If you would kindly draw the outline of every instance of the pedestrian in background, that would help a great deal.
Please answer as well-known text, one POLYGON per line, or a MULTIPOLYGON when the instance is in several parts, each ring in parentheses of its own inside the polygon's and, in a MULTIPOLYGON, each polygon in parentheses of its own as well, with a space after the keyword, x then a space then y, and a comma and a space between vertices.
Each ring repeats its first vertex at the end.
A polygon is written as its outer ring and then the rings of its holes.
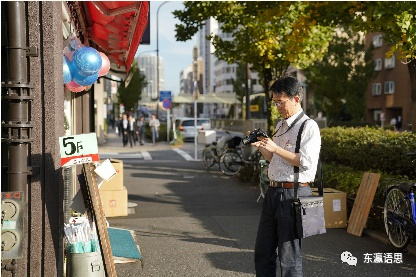
POLYGON ((155 114, 152 114, 151 119, 149 122, 149 125, 151 129, 152 135, 152 140, 154 146, 159 137, 159 131, 160 123, 158 119, 157 119, 155 114))
POLYGON ((144 145, 145 131, 145 120, 144 116, 140 116, 139 120, 137 122, 137 137, 138 135, 140 145, 144 145))
POLYGON ((129 122, 126 114, 123 114, 121 119, 119 128, 122 135, 123 146, 124 148, 127 144, 128 140, 129 122))
POLYGON ((116 134, 117 132, 120 138, 122 135, 122 128, 123 118, 121 113, 117 121, 116 130, 116 134))
POLYGON ((280 276, 302 277, 301 239, 296 233, 296 222, 293 204, 294 190, 294 166, 299 167, 299 184, 298 195, 302 197, 312 195, 309 183, 314 181, 317 168, 321 144, 321 140, 319 128, 316 122, 305 115, 301 107, 301 103, 303 96, 303 90, 298 80, 291 76, 286 76, 274 82, 270 89, 272 96, 272 102, 277 108, 284 119, 277 124, 275 133, 269 138, 262 137, 251 145, 257 147, 265 158, 270 162, 268 173, 270 184, 265 196, 258 228, 255 249, 255 262, 256 276, 276 276, 277 256, 280 260, 280 276), (299 153, 295 153, 296 142, 300 126, 306 120, 301 137, 299 153))
POLYGON ((133 144, 136 145, 136 142, 135 137, 137 128, 136 127, 135 121, 132 115, 130 114, 128 118, 128 140, 130 144, 131 147, 133 147, 133 144))

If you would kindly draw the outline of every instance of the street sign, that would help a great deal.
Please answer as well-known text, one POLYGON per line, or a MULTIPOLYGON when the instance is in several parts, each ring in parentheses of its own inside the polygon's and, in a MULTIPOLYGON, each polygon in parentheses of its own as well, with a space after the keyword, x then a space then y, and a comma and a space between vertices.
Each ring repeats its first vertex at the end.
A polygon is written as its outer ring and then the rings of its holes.
POLYGON ((98 162, 99 158, 96 133, 91 133, 87 134, 83 134, 59 137, 59 141, 61 158, 61 166, 67 166, 94 162, 98 162))
POLYGON ((172 95, 171 91, 160 91, 160 96, 159 101, 162 102, 165 100, 173 101, 172 100, 172 95))
POLYGON ((165 99, 164 101, 163 99, 162 106, 164 109, 170 109, 172 105, 172 101, 167 99, 165 99))
POLYGON ((250 111, 253 112, 258 112, 259 110, 259 105, 250 105, 250 111))

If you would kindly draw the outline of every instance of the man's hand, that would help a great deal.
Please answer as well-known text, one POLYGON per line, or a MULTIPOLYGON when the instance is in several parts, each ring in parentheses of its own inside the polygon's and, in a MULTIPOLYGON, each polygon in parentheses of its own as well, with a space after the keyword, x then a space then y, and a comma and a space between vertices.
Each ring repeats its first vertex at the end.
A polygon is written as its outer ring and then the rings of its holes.
POLYGON ((259 139, 259 143, 260 147, 261 147, 265 149, 270 152, 276 152, 276 151, 278 147, 270 138, 260 137, 259 139))

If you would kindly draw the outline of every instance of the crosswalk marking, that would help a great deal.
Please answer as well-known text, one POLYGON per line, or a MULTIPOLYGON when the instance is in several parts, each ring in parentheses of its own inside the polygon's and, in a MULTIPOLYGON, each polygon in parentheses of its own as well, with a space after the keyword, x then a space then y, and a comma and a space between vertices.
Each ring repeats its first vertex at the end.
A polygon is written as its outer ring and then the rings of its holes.
POLYGON ((149 152, 145 151, 141 152, 144 159, 145 160, 152 160, 152 158, 149 152))
POLYGON ((182 150, 177 148, 173 148, 172 150, 176 152, 182 156, 185 160, 189 161, 193 161, 195 159, 193 158, 188 154, 182 150))
POLYGON ((151 157, 148 152, 146 152, 147 154, 146 158, 145 158, 144 157, 143 152, 139 153, 100 153, 100 159, 106 159, 113 158, 118 159, 146 159, 151 160, 151 157))
MULTIPOLYGON (((151 155, 148 151, 140 151, 142 152, 130 153, 120 153, 116 152, 106 153, 99 153, 100 158, 101 160, 114 158, 115 159, 138 159, 149 160, 153 160, 152 156, 151 155)), ((196 160, 190 155, 184 151, 180 149, 174 148, 175 149, 171 149, 180 155, 187 161, 201 161, 201 159, 196 160)))

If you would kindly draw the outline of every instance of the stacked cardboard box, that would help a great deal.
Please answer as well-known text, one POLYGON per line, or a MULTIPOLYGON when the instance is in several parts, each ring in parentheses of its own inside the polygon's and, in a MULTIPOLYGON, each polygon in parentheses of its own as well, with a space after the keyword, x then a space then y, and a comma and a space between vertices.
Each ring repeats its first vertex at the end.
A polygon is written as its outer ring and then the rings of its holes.
POLYGON ((123 161, 115 159, 110 159, 112 165, 115 169, 117 174, 108 181, 104 180, 99 189, 104 210, 105 216, 107 217, 128 216, 128 205, 127 207, 128 199, 128 195, 126 187, 123 184, 124 179, 123 174, 123 161))
MULTIPOLYGON (((323 201, 324 208, 325 228, 347 228, 347 221, 346 198, 346 193, 341 191, 336 190, 331 188, 324 188, 323 201)), ((316 188, 312 188, 313 196, 318 195, 318 191, 316 188)))

